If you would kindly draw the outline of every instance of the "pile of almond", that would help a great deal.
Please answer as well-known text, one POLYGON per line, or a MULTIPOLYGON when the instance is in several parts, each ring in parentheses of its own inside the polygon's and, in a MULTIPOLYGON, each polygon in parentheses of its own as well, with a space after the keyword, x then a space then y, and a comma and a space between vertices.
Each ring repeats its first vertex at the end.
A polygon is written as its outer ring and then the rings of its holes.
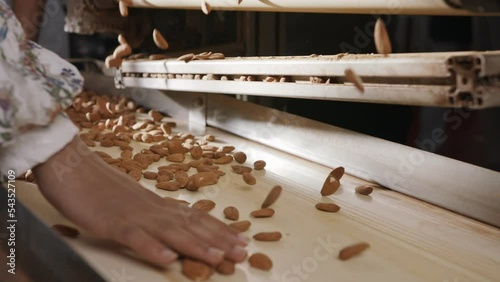
MULTIPOLYGON (((216 184, 226 173, 220 169, 222 165, 230 166, 233 173, 241 175, 242 182, 254 186, 258 180, 253 176, 253 170, 263 170, 267 163, 262 160, 254 161, 253 167, 245 165, 248 156, 243 152, 236 151, 234 146, 225 146, 219 147, 209 144, 217 139, 211 135, 199 137, 183 132, 173 133, 176 124, 159 112, 138 107, 126 98, 117 96, 100 96, 90 92, 85 92, 75 98, 67 113, 75 124, 82 130, 80 137, 101 158, 107 163, 138 181, 142 179, 154 180, 156 188, 168 191, 183 189, 187 191, 196 191, 204 187, 216 184), (113 156, 98 149, 98 146, 120 148, 120 156, 113 156), (146 149, 138 150, 134 142, 149 145, 146 149), (152 164, 161 161, 167 163, 154 169, 149 168, 152 164)), ((190 259, 183 258, 183 274, 192 279, 199 281, 207 279, 215 271, 224 274, 234 273, 234 264, 226 260, 214 269, 204 263, 190 259)), ((278 199, 282 190, 281 186, 275 186, 270 190, 269 194, 263 201, 261 208, 250 213, 251 218, 268 218, 273 216, 275 211, 269 207, 278 199)), ((240 213, 236 207, 231 206, 224 208, 224 217, 235 222, 228 225, 239 232, 245 232, 250 228, 251 222, 247 220, 239 221, 240 213)), ((273 263, 269 257, 261 253, 256 253, 249 257, 249 264, 253 267, 265 270, 271 269, 273 263)), ((259 232, 252 237, 256 240, 269 242, 281 240, 282 234, 278 231, 259 232)), ((205 199, 194 203, 190 206, 208 213, 217 205, 211 200, 205 199)), ((60 232, 70 230, 59 225, 53 228, 61 234, 68 236, 69 232, 60 232)), ((187 204, 187 202, 168 197, 167 198, 187 204)))
MULTIPOLYGON (((254 186, 258 180, 252 174, 254 170, 263 170, 266 166, 266 162, 262 160, 255 161, 252 167, 246 165, 248 155, 229 145, 218 147, 209 143, 216 141, 215 136, 207 135, 198 138, 190 133, 172 133, 177 124, 157 111, 144 109, 122 96, 100 96, 90 92, 85 92, 74 98, 72 106, 66 111, 74 123, 84 132, 80 134, 81 140, 94 149, 95 153, 107 163, 138 181, 142 178, 155 181, 156 188, 168 191, 175 191, 182 189, 189 191, 197 191, 204 187, 216 184, 226 173, 221 170, 221 166, 230 166, 232 173, 240 175, 243 183, 254 186), (121 153, 118 158, 96 149, 98 145, 102 147, 118 147, 121 153), (147 148, 139 151, 133 146, 133 142, 148 144, 147 148), (152 164, 161 160, 167 163, 154 169, 149 168, 152 164)), ((216 271, 222 274, 233 274, 235 266, 231 261, 225 261, 215 268, 195 260, 183 258, 183 274, 189 278, 198 281, 206 280, 216 271)), ((275 210, 270 207, 277 201, 283 190, 280 185, 273 186, 259 208, 248 214, 252 219, 269 218, 275 214, 275 210)), ((341 185, 340 181, 345 172, 344 167, 338 167, 329 173, 324 182, 321 191, 323 197, 331 196, 337 192, 341 185)), ((238 221, 241 216, 236 206, 224 207, 223 214, 225 218, 234 221, 228 225, 239 232, 246 232, 252 224, 249 220, 238 221)), ((339 260, 346 260, 363 252, 369 247, 369 243, 361 242, 341 249, 338 256, 339 260)), ((273 262, 266 254, 256 253, 249 257, 248 262, 253 267, 264 270, 270 270, 273 262)), ((254 240, 267 242, 278 241, 283 237, 280 231, 270 230, 252 235, 254 240)), ((191 207, 209 213, 217 205, 213 200, 204 199, 193 203, 191 207)), ((331 202, 321 202, 316 204, 316 209, 326 212, 337 213, 341 207, 331 202)), ((78 235, 78 231, 71 227, 57 225, 53 227, 60 235, 74 237, 78 235)), ((367 197, 376 187, 371 185, 359 185, 354 191, 362 197, 367 197)), ((191 204, 182 200, 165 197, 183 204, 191 204)))

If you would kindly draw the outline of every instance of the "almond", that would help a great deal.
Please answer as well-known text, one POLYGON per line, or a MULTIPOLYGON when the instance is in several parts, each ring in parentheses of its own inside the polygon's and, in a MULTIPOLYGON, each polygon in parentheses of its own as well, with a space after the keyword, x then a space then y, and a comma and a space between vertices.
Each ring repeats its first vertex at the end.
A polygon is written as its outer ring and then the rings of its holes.
POLYGON ((249 185, 255 185, 256 183, 257 182, 255 177, 250 174, 252 173, 248 172, 244 172, 246 173, 243 173, 243 180, 249 185))
POLYGON ((141 137, 141 141, 145 143, 149 143, 153 142, 153 140, 152 135, 145 133, 147 134, 143 134, 141 137))
POLYGON ((239 163, 242 164, 246 162, 247 158, 246 154, 242 152, 237 152, 233 154, 234 159, 239 163))
POLYGON ((122 45, 128 44, 127 40, 126 39, 124 36, 125 35, 119 34, 118 38, 118 42, 122 45))
POLYGON ((101 146, 104 147, 112 147, 113 145, 113 141, 108 139, 103 139, 100 143, 101 146))
POLYGON ((204 0, 202 0, 201 7, 203 13, 207 15, 211 12, 211 8, 210 4, 209 4, 204 0))
POLYGON ((162 172, 164 173, 167 171, 160 171, 158 174, 158 175, 157 179, 156 179, 158 183, 163 182, 167 182, 173 179, 173 172, 171 177, 169 174, 161 174, 162 172))
POLYGON ((215 174, 211 172, 201 172, 191 176, 194 182, 195 187, 200 188, 202 187, 216 184, 218 181, 218 176, 215 174))
POLYGON ((174 154, 181 153, 183 154, 189 151, 181 145, 183 143, 178 140, 173 140, 168 142, 167 143, 167 147, 169 154, 174 154))
POLYGON ((364 195, 368 195, 372 193, 374 189, 373 188, 372 186, 367 185, 363 185, 355 188, 356 193, 364 195))
POLYGON ((214 201, 208 200, 204 199, 206 200, 200 200, 196 202, 192 205, 192 208, 207 212, 211 211, 216 205, 214 201))
POLYGON ((162 130, 163 134, 168 135, 172 134, 171 133, 171 128, 169 124, 168 123, 164 123, 160 125, 160 129, 162 130))
POLYGON ((267 208, 277 201, 280 195, 282 190, 282 187, 278 185, 275 185, 271 190, 264 201, 261 206, 262 209, 267 208))
POLYGON ((67 237, 77 237, 80 233, 78 230, 78 229, 68 226, 60 224, 56 224, 52 226, 52 229, 58 233, 59 235, 67 237))
POLYGON ((189 166, 194 168, 198 168, 197 167, 203 164, 204 160, 202 159, 197 159, 199 160, 195 160, 188 163, 189 166))
POLYGON ((125 150, 121 152, 120 156, 123 158, 132 158, 133 154, 131 150, 125 150))
POLYGON ((160 182, 155 185, 156 187, 156 188, 169 191, 176 191, 180 189, 180 187, 179 183, 172 181, 167 181, 165 182, 160 182))
POLYGON ((364 85, 363 81, 354 71, 350 69, 346 69, 344 73, 346 82, 349 82, 353 83, 358 90, 362 93, 364 93, 364 85))
POLYGON ((321 195, 324 196, 328 196, 333 194, 337 191, 340 186, 340 182, 337 180, 330 174, 326 179, 321 190, 321 195))
POLYGON ((214 159, 215 157, 215 153, 213 152, 205 152, 207 153, 203 153, 202 156, 204 158, 214 159))
POLYGON ((223 262, 219 264, 216 268, 216 271, 221 274, 225 275, 229 275, 234 273, 235 271, 235 264, 232 262, 228 260, 223 260, 223 262))
POLYGON ((273 264, 271 260, 267 255, 260 253, 256 253, 252 255, 251 255, 248 260, 250 265, 251 266, 258 269, 265 270, 269 270, 272 268, 273 264))
POLYGON ((128 176, 129 175, 137 181, 141 180, 142 174, 141 170, 132 170, 128 172, 128 176))
POLYGON ((219 169, 219 166, 215 166, 202 164, 196 167, 196 168, 198 172, 210 172, 215 171, 219 169))
POLYGON ((251 225, 251 222, 247 220, 242 221, 236 222, 229 224, 230 227, 239 232, 244 232, 248 230, 251 225))
POLYGON ((166 137, 162 135, 156 135, 152 136, 152 142, 157 142, 162 141, 166 139, 166 137))
POLYGON ((131 54, 132 53, 132 49, 131 48, 128 44, 123 44, 125 45, 119 45, 114 51, 113 56, 116 58, 122 58, 127 56, 131 54))
POLYGON ((150 171, 147 171, 143 173, 143 176, 147 179, 152 180, 156 180, 158 177, 158 173, 150 171))
POLYGON ((197 146, 193 147, 190 151, 190 153, 192 157, 194 160, 198 160, 201 159, 201 158, 203 154, 203 151, 200 146, 197 146))
POLYGON ((269 241, 267 242, 274 241, 278 241, 281 239, 282 235, 280 232, 262 232, 254 235, 253 238, 258 241, 269 241))
POLYGON ((271 217, 273 216, 275 212, 273 209, 269 208, 263 208, 265 209, 261 209, 253 211, 250 213, 251 217, 258 218, 264 218, 271 217))
POLYGON ((158 122, 162 120, 164 116, 159 112, 155 110, 150 110, 148 113, 149 117, 150 117, 154 120, 152 121, 158 122))
POLYGON ((119 10, 122 17, 127 17, 129 13, 127 3, 126 5, 125 1, 121 0, 119 3, 119 10))
POLYGON ((161 155, 159 156, 164 157, 168 155, 168 151, 167 150, 163 148, 159 148, 155 147, 156 148, 150 148, 151 151, 156 154, 161 155))
POLYGON ((169 170, 173 172, 180 171, 178 170, 187 171, 191 168, 190 167, 188 164, 180 163, 175 163, 166 166, 162 166, 158 167, 158 170, 162 170, 164 169, 169 170))
POLYGON ((335 179, 340 181, 340 180, 344 174, 345 172, 345 171, 344 167, 341 166, 336 168, 330 172, 330 175, 334 177, 335 179))
POLYGON ((226 218, 232 220, 238 220, 239 218, 239 212, 237 208, 232 206, 231 206, 224 208, 223 212, 226 218))
POLYGON ((122 63, 122 58, 116 58, 112 55, 108 56, 107 56, 105 60, 105 66, 110 69, 111 68, 120 68, 120 67, 122 63))
POLYGON ((221 152, 225 153, 229 153, 235 150, 235 147, 233 146, 224 146, 221 150, 221 152))
POLYGON ((338 212, 340 209, 341 208, 337 205, 333 203, 318 203, 317 205, 316 203, 316 208, 319 210, 327 212, 332 212, 330 213, 338 212))
POLYGON ((211 60, 218 60, 226 58, 224 57, 226 56, 222 53, 214 53, 210 55, 209 55, 208 59, 211 60))
POLYGON ((153 54, 148 57, 149 60, 160 60, 169 58, 167 54, 153 54))
POLYGON ((221 157, 214 160, 214 163, 217 164, 228 164, 232 162, 233 161, 233 157, 229 155, 228 155, 221 157))
POLYGON ((206 135, 202 138, 205 140, 211 142, 215 141, 215 136, 211 135, 206 135))
POLYGON ((219 149, 218 148, 217 146, 207 145, 202 145, 201 148, 203 151, 208 151, 215 152, 219 149))
POLYGON ((163 50, 167 50, 169 47, 169 45, 167 41, 161 33, 156 29, 154 29, 153 34, 153 40, 157 47, 163 50))
POLYGON ((231 167, 234 172, 238 174, 242 174, 246 172, 251 172, 252 170, 252 168, 246 166, 240 165, 232 165, 231 167))
POLYGON ((180 188, 186 188, 189 182, 189 178, 187 177, 183 177, 184 176, 180 177, 176 177, 175 181, 180 184, 180 188))
POLYGON ((177 60, 186 62, 186 63, 194 59, 195 55, 196 54, 190 53, 188 54, 187 54, 180 56, 177 60))
POLYGON ((384 22, 381 18, 378 18, 376 24, 375 23, 374 35, 375 43, 377 51, 380 54, 387 55, 391 53, 392 53, 392 48, 390 39, 384 22))
POLYGON ((193 281, 205 281, 209 279, 212 275, 214 271, 214 269, 210 266, 202 262, 197 261, 185 258, 182 262, 182 272, 185 276, 193 281))
POLYGON ((175 162, 180 163, 184 161, 185 159, 185 155, 180 153, 178 154, 173 154, 166 157, 166 161, 167 160, 171 162, 175 162))
POLYGON ((143 133, 137 132, 135 133, 134 133, 132 138, 134 141, 138 141, 138 142, 142 141, 142 137, 143 133))
POLYGON ((114 146, 118 146, 121 150, 127 150, 132 151, 133 149, 133 147, 132 147, 125 142, 120 140, 115 139, 114 141, 113 139, 113 142, 114 146))
POLYGON ((265 168, 266 164, 266 162, 262 160, 257 160, 259 161, 254 162, 254 169, 257 170, 261 170, 265 168))
POLYGON ((343 261, 350 259, 350 258, 360 254, 371 246, 367 243, 363 242, 352 245, 348 246, 342 249, 339 253, 338 258, 343 261))

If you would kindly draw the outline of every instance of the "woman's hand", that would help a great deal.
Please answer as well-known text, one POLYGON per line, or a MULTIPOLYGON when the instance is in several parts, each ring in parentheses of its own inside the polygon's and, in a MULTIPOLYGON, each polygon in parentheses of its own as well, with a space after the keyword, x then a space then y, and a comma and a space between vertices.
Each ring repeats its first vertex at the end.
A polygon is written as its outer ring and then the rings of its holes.
POLYGON ((163 267, 177 259, 178 255, 184 255, 201 260, 213 265, 220 263, 225 258, 238 262, 244 260, 247 254, 243 247, 247 244, 248 238, 238 234, 223 223, 204 212, 194 209, 172 200, 167 200, 142 187, 127 175, 111 167, 88 149, 79 138, 75 138, 71 143, 45 163, 37 166, 34 170, 42 193, 62 214, 80 226, 100 237, 114 240, 127 246, 151 262, 163 267))

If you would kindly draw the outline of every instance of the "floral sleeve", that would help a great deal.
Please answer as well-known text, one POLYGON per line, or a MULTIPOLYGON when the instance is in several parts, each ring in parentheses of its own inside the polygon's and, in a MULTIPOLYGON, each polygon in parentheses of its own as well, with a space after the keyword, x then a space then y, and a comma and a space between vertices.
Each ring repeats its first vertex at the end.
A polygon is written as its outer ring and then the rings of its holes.
MULTIPOLYGON (((23 136, 34 131, 39 133, 53 125, 55 120, 64 119, 56 123, 65 126, 69 126, 70 121, 65 118, 63 110, 71 104, 72 97, 82 91, 83 79, 75 67, 53 53, 30 41, 25 39, 24 31, 10 8, 4 0, 0 0, 0 169, 4 172, 8 151, 16 150, 23 136)), ((24 169, 31 168, 25 166, 37 164, 28 162, 20 166, 24 169)), ((54 148, 54 153, 61 148, 54 148)))

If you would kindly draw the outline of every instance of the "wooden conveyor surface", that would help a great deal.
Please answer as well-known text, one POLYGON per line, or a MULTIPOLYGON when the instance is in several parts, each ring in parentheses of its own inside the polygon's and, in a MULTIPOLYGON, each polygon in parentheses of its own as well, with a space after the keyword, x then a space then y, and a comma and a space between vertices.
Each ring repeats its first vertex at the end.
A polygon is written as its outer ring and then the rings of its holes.
MULTIPOLYGON (((437 281, 441 282, 488 281, 498 281, 500 261, 500 229, 493 227, 387 189, 376 189, 369 197, 354 194, 354 188, 367 181, 346 174, 341 181, 341 187, 337 193, 328 197, 322 197, 319 191, 331 168, 310 162, 213 128, 208 128, 207 133, 215 135, 217 139, 214 145, 232 145, 248 154, 248 166, 260 158, 268 163, 265 171, 253 171, 258 181, 255 186, 247 186, 239 175, 232 173, 229 165, 222 165, 222 170, 226 172, 217 185, 203 188, 197 194, 184 189, 172 192, 156 189, 153 180, 141 179, 140 184, 162 196, 169 196, 193 202, 200 199, 211 199, 218 204, 210 214, 228 223, 222 214, 222 209, 232 204, 240 210, 240 220, 249 219, 253 224, 245 234, 249 236, 262 231, 281 231, 284 237, 278 242, 259 242, 252 240, 248 247, 249 253, 264 252, 272 258, 274 265, 273 270, 266 272, 251 268, 247 262, 238 265, 235 274, 231 276, 213 275, 210 281, 437 281), (272 218, 254 219, 249 217, 249 213, 259 207, 272 186, 278 184, 285 188, 280 198, 272 207, 277 211, 272 218), (367 242, 372 246, 361 255, 345 262, 337 259, 338 252, 341 248, 361 241, 367 242), (337 203, 342 209, 337 213, 324 213, 315 209, 315 204, 320 201, 337 203), (301 274, 297 272, 296 268, 300 268, 301 274)), ((176 263, 163 272, 130 256, 116 244, 97 239, 84 231, 77 239, 63 239, 108 281, 189 281, 180 273, 180 264, 176 263)), ((23 185, 19 182, 17 188, 17 197, 48 225, 59 223, 72 225, 44 200, 34 184, 23 185)), ((119 147, 105 148, 97 146, 92 150, 100 150, 119 158, 119 147)), ((131 141, 135 153, 150 145, 131 141)), ((168 162, 163 159, 149 166, 149 171, 168 162)), ((185 163, 191 159, 187 156, 185 163)))

